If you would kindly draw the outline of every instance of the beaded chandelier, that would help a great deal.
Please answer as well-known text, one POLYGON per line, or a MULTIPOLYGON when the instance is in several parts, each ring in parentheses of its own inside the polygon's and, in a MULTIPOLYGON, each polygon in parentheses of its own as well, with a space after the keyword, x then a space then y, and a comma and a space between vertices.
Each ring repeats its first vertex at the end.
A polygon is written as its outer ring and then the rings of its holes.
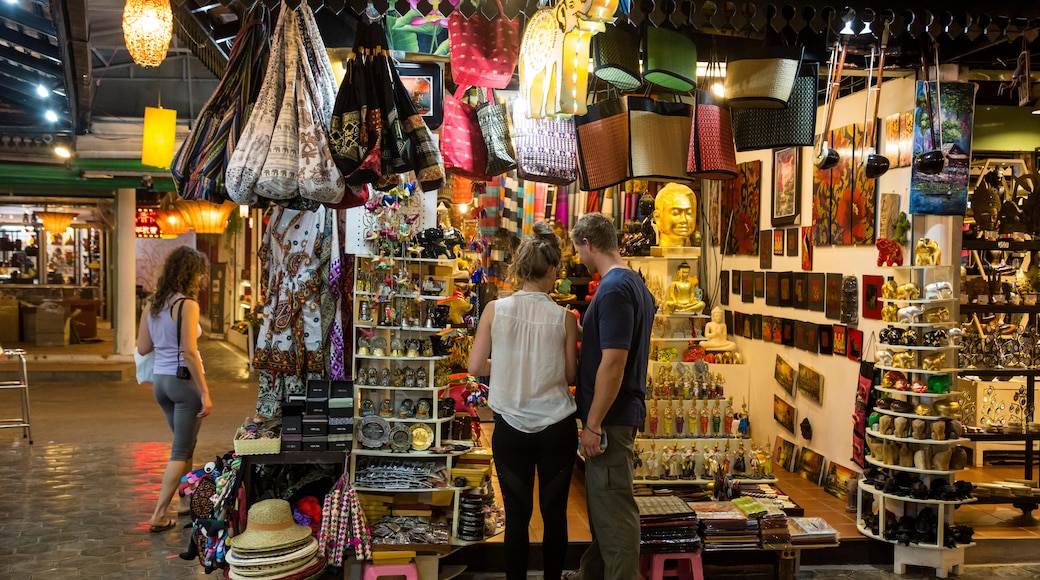
POLYGON ((171 40, 173 27, 173 16, 169 0, 126 0, 122 20, 125 43, 130 54, 135 62, 145 67, 158 67, 165 58, 171 40))

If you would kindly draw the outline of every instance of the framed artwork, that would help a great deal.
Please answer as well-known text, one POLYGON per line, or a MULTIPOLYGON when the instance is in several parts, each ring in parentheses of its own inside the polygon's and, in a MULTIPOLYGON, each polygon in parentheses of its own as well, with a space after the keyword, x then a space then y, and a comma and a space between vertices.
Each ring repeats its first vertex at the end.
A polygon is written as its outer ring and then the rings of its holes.
POLYGON ((754 297, 761 298, 765 296, 765 272, 754 272, 754 297))
POLYGON ((397 63, 395 67, 401 81, 426 124, 432 130, 439 128, 443 120, 443 87, 442 70, 438 63, 397 63))
POLYGON ((900 114, 899 125, 899 159, 898 164, 892 164, 896 167, 902 167, 911 165, 913 158, 914 132, 914 110, 901 112, 900 114))
POLYGON ((806 328, 805 323, 797 319, 794 323, 794 347, 803 350, 807 350, 806 343, 807 345, 806 328))
MULTIPOLYGON (((725 310, 724 313, 725 321, 728 329, 735 329, 737 327, 734 325, 735 321, 735 312, 730 310, 725 310)), ((729 332, 733 333, 732 330, 729 332)))
POLYGON ((779 306, 780 303, 779 298, 779 272, 765 272, 765 299, 766 305, 773 306, 779 306))
POLYGON ((884 118, 883 123, 884 142, 881 149, 889 160, 892 168, 900 167, 900 113, 894 113, 884 118))
POLYGON ((813 227, 803 227, 801 230, 802 245, 801 264, 802 271, 812 271, 813 259, 813 227))
POLYGON ((795 375, 793 367, 781 355, 777 354, 775 362, 774 377, 780 387, 789 395, 793 396, 795 392, 794 388, 795 384, 795 375))
POLYGON ((728 325, 731 334, 735 336, 742 336, 743 318, 743 313, 734 310, 732 324, 728 325))
POLYGON ((842 356, 847 356, 846 325, 832 325, 832 354, 842 356))
POLYGON ((772 326, 774 317, 766 315, 762 317, 762 339, 767 342, 773 342, 772 326))
POLYGON ((863 275, 863 285, 862 316, 866 318, 880 320, 883 304, 880 300, 881 296, 881 287, 884 282, 883 276, 873 275, 863 275))
POLYGON ((858 329, 848 328, 846 333, 847 351, 848 358, 859 363, 862 357, 863 339, 863 331, 858 329))
POLYGON ((779 294, 779 305, 782 307, 789 307, 793 305, 793 272, 782 272, 780 275, 779 285, 780 289, 779 294))
POLYGON ((779 396, 774 395, 774 404, 773 413, 775 421, 790 432, 794 434, 795 422, 795 418, 796 410, 792 405, 779 396))
POLYGON ((762 329, 762 320, 763 316, 757 313, 752 315, 751 334, 750 338, 757 340, 763 340, 762 329))
POLYGON ((772 248, 773 255, 780 256, 784 255, 785 234, 785 230, 777 228, 773 230, 772 248))
POLYGON ((794 346, 795 320, 784 318, 781 322, 781 343, 786 346, 794 346))
POLYGON ((752 339, 754 335, 753 332, 753 328, 755 325, 755 319, 753 314, 747 313, 742 314, 742 324, 741 331, 739 335, 747 339, 752 339))
POLYGON ((759 248, 760 269, 767 270, 772 267, 772 260, 773 252, 771 244, 772 244, 772 230, 764 230, 759 233, 759 241, 758 250, 759 248))
POLYGON ((825 492, 843 501, 847 500, 847 486, 849 481, 858 478, 858 473, 851 469, 843 466, 832 461, 827 464, 822 485, 825 492))
POLYGON ((731 289, 732 293, 736 294, 740 294, 741 271, 737 270, 733 270, 731 273, 731 289))
POLYGON ((822 404, 823 375, 805 364, 800 364, 798 368, 797 377, 797 387, 799 392, 819 404, 822 404))
POLYGON ((840 319, 840 313, 842 278, 842 274, 826 273, 825 296, 825 316, 829 319, 840 319))
POLYGON ((741 294, 742 302, 746 303, 750 303, 754 302, 754 271, 741 271, 741 294))
POLYGON ((806 328, 805 333, 806 340, 804 349, 812 353, 816 353, 819 352, 819 325, 809 322, 803 322, 806 328))
POLYGON ((785 439, 778 435, 775 440, 772 457, 774 467, 778 466, 787 471, 792 471, 793 467, 793 462, 795 454, 795 446, 793 442, 785 439))
POLYGON ((729 305, 730 283, 730 271, 721 271, 720 276, 720 303, 723 305, 729 305))
POLYGON ((833 350, 833 326, 828 324, 822 324, 817 326, 817 330, 819 339, 818 344, 818 352, 821 354, 832 354, 833 350))
POLYGON ((736 178, 722 182, 721 208, 720 224, 733 224, 729 231, 725 231, 721 243, 722 254, 754 255, 758 252, 759 230, 761 207, 760 199, 762 180, 762 160, 738 163, 738 174, 736 178))
POLYGON ((973 95, 978 85, 966 82, 940 82, 941 99, 936 97, 934 82, 917 82, 917 94, 913 125, 913 149, 915 156, 941 147, 946 159, 945 167, 938 175, 927 175, 918 171, 916 165, 911 165, 910 193, 908 215, 949 215, 962 216, 966 213, 968 192, 971 185, 969 171, 974 111, 973 95), (956 131, 944 131, 940 142, 932 143, 929 119, 940 119, 942 126, 953 125, 961 128, 956 131), (931 95, 926 97, 925 90, 930 91, 931 95))
POLYGON ((783 339, 782 334, 782 327, 783 319, 776 317, 771 317, 772 333, 772 342, 779 344, 782 344, 783 339))
POLYGON ((795 308, 808 309, 809 296, 808 287, 808 272, 792 272, 793 282, 793 305, 795 308))
POLYGON ((804 446, 799 453, 796 462, 794 473, 811 482, 820 485, 823 474, 825 459, 822 455, 804 446))
POLYGON ((786 236, 787 256, 792 257, 797 257, 799 254, 799 228, 796 227, 786 229, 786 236))
POLYGON ((807 277, 808 281, 808 309, 812 311, 825 312, 825 275, 822 273, 809 272, 807 277))
POLYGON ((774 227, 798 223, 800 204, 800 147, 790 147, 774 151, 772 208, 771 225, 774 227))

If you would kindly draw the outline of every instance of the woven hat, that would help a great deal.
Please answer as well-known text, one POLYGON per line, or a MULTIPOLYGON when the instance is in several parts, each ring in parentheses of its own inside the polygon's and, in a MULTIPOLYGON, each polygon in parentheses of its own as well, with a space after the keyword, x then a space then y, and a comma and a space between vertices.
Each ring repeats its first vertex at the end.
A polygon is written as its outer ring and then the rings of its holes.
POLYGON ((223 578, 226 580, 315 580, 322 577, 328 564, 328 560, 319 556, 312 563, 308 563, 306 567, 294 572, 272 573, 265 576, 243 576, 230 567, 223 570, 223 578))
POLYGON ((282 567, 283 564, 299 564, 307 561, 318 552, 318 541, 311 536, 303 547, 275 555, 266 555, 259 556, 243 555, 240 550, 234 548, 227 553, 226 558, 228 564, 241 571, 245 571, 249 569, 267 569, 273 566, 282 567))
POLYGON ((296 524, 293 518, 290 505, 286 500, 278 499, 270 499, 258 502, 249 508, 247 528, 244 532, 227 540, 227 544, 233 548, 240 548, 246 550, 254 550, 262 548, 276 548, 300 542, 312 534, 309 527, 296 524))

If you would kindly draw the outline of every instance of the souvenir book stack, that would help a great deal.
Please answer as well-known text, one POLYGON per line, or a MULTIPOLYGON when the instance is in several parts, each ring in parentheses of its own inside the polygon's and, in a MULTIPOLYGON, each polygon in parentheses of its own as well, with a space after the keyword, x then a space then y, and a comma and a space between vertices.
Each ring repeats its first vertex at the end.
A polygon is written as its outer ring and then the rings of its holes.
POLYGON ((749 485, 742 486, 741 495, 760 499, 764 498, 772 500, 778 506, 789 516, 804 516, 804 509, 791 500, 790 497, 783 493, 772 484, 764 483, 759 484, 749 485))
POLYGON ((635 498, 639 509, 640 517, 640 540, 642 553, 676 553, 697 552, 702 548, 702 542, 698 532, 698 517, 694 510, 681 498, 674 496, 649 496, 635 498))
POLYGON ((696 502, 691 505, 701 522, 703 533, 705 551, 724 550, 753 550, 759 547, 758 519, 749 519, 732 501, 713 501, 711 502, 696 502))
POLYGON ((795 545, 820 544, 833 544, 838 542, 838 535, 836 530, 822 518, 818 517, 790 517, 788 526, 791 534, 791 543, 795 545))
POLYGON ((759 528, 763 547, 777 548, 790 545, 791 541, 789 527, 788 516, 775 501, 765 498, 758 500, 765 509, 765 514, 759 518, 759 528))

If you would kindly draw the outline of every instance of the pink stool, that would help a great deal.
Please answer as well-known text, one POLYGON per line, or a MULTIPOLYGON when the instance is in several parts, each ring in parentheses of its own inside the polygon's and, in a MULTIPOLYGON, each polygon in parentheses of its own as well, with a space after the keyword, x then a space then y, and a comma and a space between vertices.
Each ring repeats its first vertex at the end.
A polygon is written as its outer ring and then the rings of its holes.
POLYGON ((363 580, 376 580, 381 577, 388 576, 403 576, 408 580, 419 580, 417 568, 415 562, 410 562, 406 564, 379 564, 365 563, 363 575, 363 580))
POLYGON ((666 578, 676 578, 680 580, 704 580, 701 558, 700 552, 695 553, 676 553, 654 554, 650 556, 649 580, 662 580, 666 578), (665 571, 665 565, 667 561, 677 561, 677 569, 665 571))

